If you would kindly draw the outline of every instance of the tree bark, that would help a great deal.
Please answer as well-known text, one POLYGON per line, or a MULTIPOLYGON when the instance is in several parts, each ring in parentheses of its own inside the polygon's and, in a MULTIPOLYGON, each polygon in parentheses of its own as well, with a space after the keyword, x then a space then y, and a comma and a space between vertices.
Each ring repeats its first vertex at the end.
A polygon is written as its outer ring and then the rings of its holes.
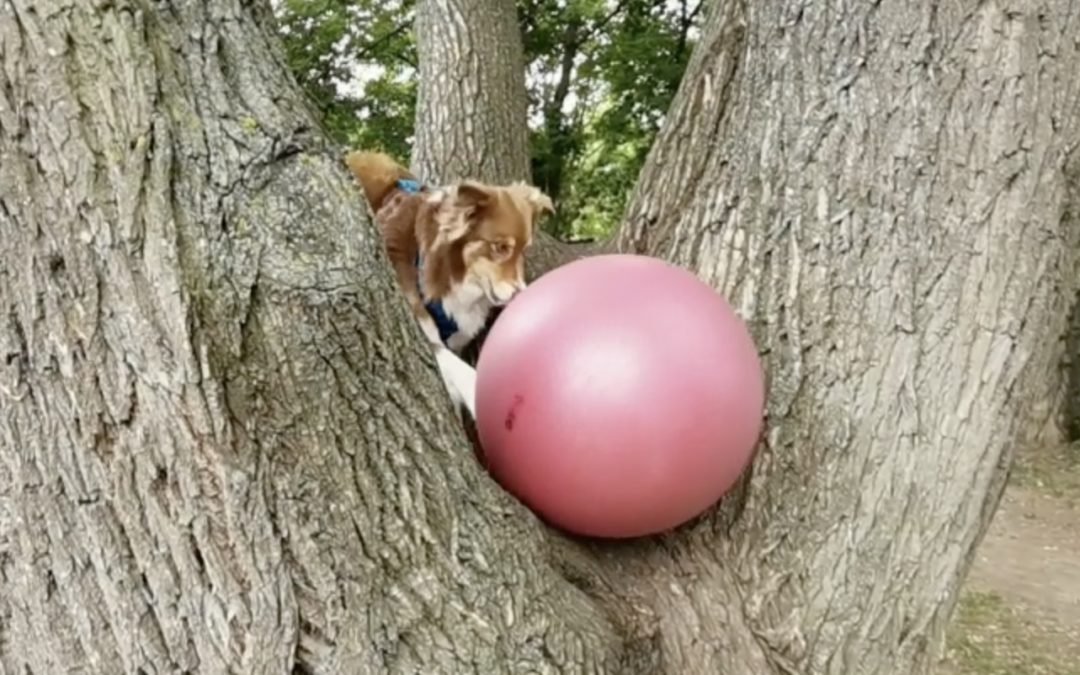
POLYGON ((497 489, 475 466, 421 338, 402 303, 361 200, 338 157, 323 144, 286 69, 263 5, 226 0, 178 3, 71 3, 60 0, 20 0, 0 8, 0 433, 0 672, 393 673, 613 671, 619 643, 607 619, 551 567, 536 519, 497 489))
POLYGON ((1056 387, 1065 319, 1077 289, 1077 179, 1080 174, 1080 48, 1075 37, 1080 21, 1073 3, 1052 0, 1035 6, 1012 3, 858 3, 846 5, 724 2, 717 4, 640 181, 618 240, 621 249, 658 255, 690 267, 729 298, 753 326, 769 375, 768 431, 745 492, 727 499, 719 512, 667 543, 676 554, 658 553, 643 574, 658 590, 654 603, 668 607, 661 642, 669 672, 918 673, 928 668, 974 550, 997 504, 1016 439, 1036 402, 1056 387), (672 578, 675 569, 696 571, 684 579, 672 578))
POLYGON ((502 183, 529 178, 527 106, 522 42, 514 0, 420 0, 417 10, 416 28, 420 81, 417 106, 416 137, 411 165, 414 173, 432 182, 446 182, 466 178, 502 183))

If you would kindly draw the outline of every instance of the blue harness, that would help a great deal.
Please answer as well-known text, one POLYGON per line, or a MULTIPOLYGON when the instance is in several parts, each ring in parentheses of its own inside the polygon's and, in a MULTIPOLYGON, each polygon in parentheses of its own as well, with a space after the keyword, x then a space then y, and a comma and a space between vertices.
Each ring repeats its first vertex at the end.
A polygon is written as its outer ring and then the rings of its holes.
MULTIPOLYGON (((435 323, 441 339, 444 343, 459 330, 457 323, 444 309, 440 300, 436 299, 426 303, 425 307, 435 323)), ((421 188, 419 182, 409 179, 398 179, 397 186, 402 190, 409 193, 419 192, 421 188)), ((414 262, 417 272, 417 283, 419 292, 423 298, 423 261, 418 251, 414 262)))

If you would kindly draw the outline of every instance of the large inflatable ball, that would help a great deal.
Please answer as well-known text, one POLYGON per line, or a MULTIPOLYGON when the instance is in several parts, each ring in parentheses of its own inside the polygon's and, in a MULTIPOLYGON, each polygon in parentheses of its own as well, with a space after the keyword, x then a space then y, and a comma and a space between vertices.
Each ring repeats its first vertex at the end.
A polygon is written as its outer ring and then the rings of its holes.
POLYGON ((654 258, 631 255, 606 255, 579 260, 547 273, 518 295, 501 314, 487 337, 477 365, 476 415, 484 462, 497 481, 549 523, 580 535, 620 538, 646 535, 674 528, 708 509, 734 484, 752 456, 763 420, 764 382, 758 355, 745 324, 718 293, 687 271, 654 258))

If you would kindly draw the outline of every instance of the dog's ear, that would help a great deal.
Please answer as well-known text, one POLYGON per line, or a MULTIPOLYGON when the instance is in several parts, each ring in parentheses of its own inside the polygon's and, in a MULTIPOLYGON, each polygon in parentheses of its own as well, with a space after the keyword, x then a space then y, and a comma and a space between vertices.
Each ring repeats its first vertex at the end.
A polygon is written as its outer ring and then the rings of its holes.
POLYGON ((555 210, 554 204, 549 196, 534 186, 519 181, 511 185, 510 188, 517 193, 533 208, 535 216, 538 218, 544 214, 553 214, 555 210))
POLYGON ((555 214, 555 209, 554 204, 549 196, 539 190, 534 188, 534 195, 532 201, 540 213, 555 214))
POLYGON ((455 201, 458 206, 464 209, 471 209, 475 211, 479 210, 487 206, 490 202, 492 195, 488 187, 476 181, 464 181, 457 186, 455 201))
POLYGON ((447 243, 455 241, 466 235, 474 224, 477 214, 489 205, 492 195, 487 187, 475 181, 464 181, 455 186, 433 192, 426 200, 434 207, 438 230, 437 243, 447 243))
POLYGON ((532 218, 528 220, 529 224, 529 242, 538 228, 538 224, 543 215, 555 213, 555 207, 550 197, 539 189, 524 182, 518 181, 507 187, 519 199, 525 202, 532 211, 532 218))

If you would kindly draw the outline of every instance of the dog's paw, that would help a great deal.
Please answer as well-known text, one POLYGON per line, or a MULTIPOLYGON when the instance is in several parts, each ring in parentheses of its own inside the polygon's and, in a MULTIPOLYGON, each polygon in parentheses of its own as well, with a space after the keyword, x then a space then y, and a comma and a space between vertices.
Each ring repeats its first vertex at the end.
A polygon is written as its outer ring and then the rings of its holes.
POLYGON ((456 354, 460 354, 471 342, 471 338, 464 333, 460 331, 449 337, 446 344, 448 348, 456 354))

